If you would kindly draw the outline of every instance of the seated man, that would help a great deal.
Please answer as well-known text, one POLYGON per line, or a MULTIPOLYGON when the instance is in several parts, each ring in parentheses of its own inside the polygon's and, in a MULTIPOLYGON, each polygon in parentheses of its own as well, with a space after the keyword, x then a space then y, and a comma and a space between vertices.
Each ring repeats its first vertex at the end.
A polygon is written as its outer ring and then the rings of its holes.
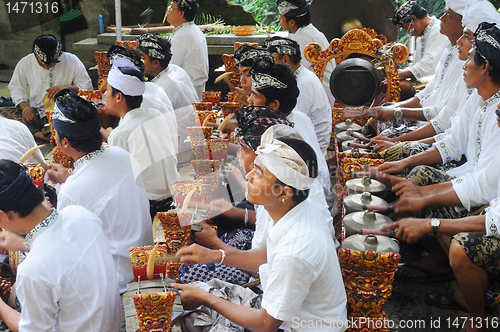
POLYGON ((153 243, 153 238, 146 191, 140 186, 142 182, 133 171, 138 167, 129 153, 117 147, 103 148, 102 143, 102 137, 99 131, 100 123, 96 108, 91 103, 84 100, 68 90, 63 90, 56 95, 56 105, 53 117, 53 123, 56 134, 55 140, 61 151, 75 159, 75 169, 71 176, 63 166, 58 164, 51 164, 52 169, 47 172, 52 179, 62 184, 58 197, 58 209, 71 205, 80 205, 88 209, 99 217, 102 221, 102 227, 112 253, 120 287, 120 293, 124 293, 129 282, 133 280, 133 274, 130 262, 129 247, 149 245, 153 243))
POLYGON ((250 330, 275 331, 280 328, 285 331, 298 330, 313 323, 316 328, 332 331, 342 331, 346 328, 345 324, 347 311, 345 293, 334 243, 321 213, 307 198, 311 187, 317 174, 316 154, 308 144, 298 138, 274 137, 273 126, 263 135, 261 144, 258 148, 253 170, 247 175, 248 183, 248 198, 250 202, 263 206, 271 216, 266 248, 253 249, 249 251, 226 250, 210 250, 195 244, 179 250, 177 254, 184 264, 217 262, 250 271, 259 272, 264 290, 261 309, 248 308, 230 302, 204 291, 193 285, 171 284, 181 290, 181 300, 185 309, 194 308, 203 305, 212 310, 217 312, 238 325, 250 330))
POLYGON ((17 312, 0 299, 0 314, 12 331, 118 331, 120 324, 120 302, 117 277, 108 241, 102 230, 101 221, 97 216, 80 206, 73 206, 58 210, 45 208, 43 192, 34 186, 30 177, 23 166, 8 160, 0 160, 0 227, 25 237, 25 244, 30 250, 25 260, 18 267, 15 290, 22 307, 22 313, 17 312))
POLYGON ((241 89, 237 88, 239 101, 246 101, 242 105, 248 106, 247 100, 251 93, 251 76, 250 71, 252 67, 254 59, 259 57, 259 53, 261 50, 248 45, 244 44, 237 49, 234 54, 235 61, 239 71, 240 75, 240 81, 241 89))
POLYGON ((326 151, 330 143, 330 139, 332 130, 332 114, 331 107, 328 100, 328 97, 321 85, 321 82, 315 74, 301 66, 301 52, 298 43, 290 39, 279 37, 273 37, 264 41, 263 47, 266 47, 273 55, 276 64, 286 64, 294 73, 300 93, 297 100, 296 110, 305 114, 309 117, 314 126, 315 133, 322 152, 326 157, 326 151))
POLYGON ((80 89, 92 90, 92 82, 83 64, 75 55, 66 52, 62 52, 59 40, 54 35, 41 35, 34 40, 33 47, 33 53, 26 56, 21 59, 16 66, 11 80, 8 86, 14 103, 23 113, 23 123, 27 124, 34 137, 42 140, 49 141, 50 130, 44 130, 44 126, 48 123, 43 108, 43 103, 45 95, 52 99, 57 92, 67 87, 76 93, 80 89), (30 93, 29 102, 25 90, 28 85, 30 93))
POLYGON ((440 22, 435 16, 430 17, 426 9, 422 7, 416 1, 408 1, 395 10, 392 20, 393 24, 405 30, 411 36, 416 36, 415 54, 413 58, 414 62, 411 66, 399 72, 398 76, 401 81, 408 79, 419 80, 424 77, 434 75, 436 69, 440 58, 448 43, 446 36, 440 33, 440 22))
POLYGON ((108 76, 108 86, 105 94, 106 98, 106 105, 110 113, 121 118, 119 126, 111 132, 108 140, 109 146, 118 146, 129 152, 138 162, 141 168, 140 172, 144 181, 144 185, 150 201, 150 213, 152 219, 159 212, 164 212, 171 209, 173 186, 173 181, 180 180, 180 176, 177 170, 177 149, 173 142, 177 140, 175 135, 167 129, 171 126, 164 114, 153 108, 141 108, 145 86, 143 75, 128 59, 116 59, 108 76))
MULTIPOLYGON (((321 46, 322 50, 326 50, 330 44, 323 33, 321 32, 312 24, 309 10, 310 4, 305 0, 277 0, 278 8, 280 14, 279 18, 282 28, 290 32, 290 38, 299 44, 301 53, 303 53, 305 47, 311 43, 316 43, 321 46)), ((323 76, 322 83, 331 107, 335 105, 335 99, 330 89, 330 78, 335 66, 334 59, 327 64, 323 76)), ((312 71, 315 65, 302 57, 301 64, 304 68, 312 71)))
POLYGON ((198 102, 198 97, 190 78, 182 68, 170 62, 172 57, 171 44, 166 38, 156 34, 147 33, 141 36, 139 40, 139 48, 141 51, 145 69, 144 68, 145 75, 151 77, 151 82, 158 84, 170 98, 176 117, 178 127, 179 139, 179 151, 191 150, 190 143, 184 143, 188 135, 186 127, 195 126, 195 111, 192 104, 198 102))
POLYGON ((205 85, 208 78, 209 67, 208 58, 208 49, 205 37, 199 28, 195 25, 193 21, 198 11, 198 4, 196 0, 173 0, 169 8, 167 16, 167 21, 175 27, 171 35, 172 51, 172 56, 171 63, 184 69, 191 79, 194 87, 198 96, 198 101, 202 101, 202 92, 205 91, 205 85))
MULTIPOLYGON (((21 157, 29 150, 36 146, 35 140, 26 125, 15 120, 7 119, 1 116, 0 117, 0 159, 7 159, 15 162, 19 162, 21 157)), ((29 163, 39 163, 39 160, 44 160, 42 153, 38 150, 26 161, 29 163)))
POLYGON ((367 115, 372 116, 379 121, 378 131, 383 136, 391 137, 398 136, 412 130, 408 128, 415 120, 422 121, 429 121, 436 116, 441 109, 445 106, 453 92, 457 89, 465 92, 465 86, 461 77, 463 72, 461 68, 464 62, 458 58, 458 48, 457 41, 462 34, 462 17, 463 9, 459 12, 455 12, 452 8, 456 8, 452 5, 460 0, 449 0, 444 14, 441 18, 440 32, 447 37, 451 44, 442 54, 433 79, 427 84, 425 88, 414 97, 410 99, 388 106, 374 107, 368 109, 367 115), (404 123, 401 119, 411 120, 413 122, 408 122, 401 128, 397 128, 404 123))

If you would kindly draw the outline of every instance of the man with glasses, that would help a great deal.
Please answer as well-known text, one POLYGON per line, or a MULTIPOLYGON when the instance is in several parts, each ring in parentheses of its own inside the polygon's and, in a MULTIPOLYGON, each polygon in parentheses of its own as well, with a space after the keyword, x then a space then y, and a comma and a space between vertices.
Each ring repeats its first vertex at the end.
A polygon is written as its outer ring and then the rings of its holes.
POLYGON ((176 28, 172 31, 171 42, 172 57, 170 63, 178 66, 185 70, 190 77, 197 94, 200 102, 202 99, 202 92, 205 91, 205 85, 208 78, 209 65, 208 62, 208 50, 206 40, 202 32, 193 22, 194 18, 198 12, 198 4, 196 0, 173 0, 167 15, 167 21, 176 28))

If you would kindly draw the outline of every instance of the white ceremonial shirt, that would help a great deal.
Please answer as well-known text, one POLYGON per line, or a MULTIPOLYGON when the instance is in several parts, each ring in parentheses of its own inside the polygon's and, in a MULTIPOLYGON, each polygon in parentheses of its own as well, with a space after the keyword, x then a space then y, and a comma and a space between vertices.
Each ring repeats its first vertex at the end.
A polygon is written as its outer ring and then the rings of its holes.
POLYGON ((322 87, 321 82, 315 74, 301 66, 295 72, 298 87, 300 92, 297 100, 297 104, 295 110, 306 114, 310 119, 313 124, 314 128, 320 148, 324 156, 326 156, 326 151, 330 143, 332 128, 332 110, 326 94, 322 87))
POLYGON ((103 222, 102 227, 112 253, 120 287, 120 293, 126 292, 126 284, 134 279, 130 259, 129 248, 153 244, 153 239, 149 203, 141 179, 134 176, 135 171, 140 166, 131 164, 133 159, 127 151, 117 147, 108 147, 92 152, 77 160, 74 165, 75 170, 61 187, 58 197, 58 209, 71 205, 81 205, 99 217, 103 222))
POLYGON ((437 142, 436 136, 437 136, 449 130, 453 125, 459 121, 460 117, 463 107, 474 90, 465 87, 464 85, 465 91, 461 89, 456 89, 448 101, 445 107, 439 112, 437 116, 429 121, 433 127, 436 133, 434 137, 437 142))
POLYGON ((26 245, 31 249, 24 261, 19 265, 16 282, 16 293, 22 307, 21 318, 19 322, 19 331, 47 331, 102 332, 106 331, 115 332, 119 330, 121 322, 120 301, 116 272, 107 239, 103 234, 99 218, 81 206, 70 206, 58 211, 54 209, 51 215, 26 234, 26 245))
POLYGON ((281 328, 285 331, 298 331, 302 332, 323 331, 345 331, 347 318, 346 296, 342 277, 334 242, 331 237, 327 225, 321 220, 322 216, 315 205, 306 200, 289 211, 269 229, 267 236, 267 263, 260 266, 259 271, 263 289, 262 306, 270 316, 283 321, 281 328))
POLYGON ((423 77, 432 75, 434 74, 441 55, 445 48, 449 47, 450 43, 448 38, 440 33, 440 20, 434 17, 431 17, 431 21, 424 31, 422 36, 416 38, 416 43, 414 59, 414 64, 409 69, 417 80, 419 80, 423 77))
POLYGON ((206 39, 200 29, 191 21, 189 22, 185 22, 174 29, 171 36, 171 43, 172 57, 170 63, 178 66, 185 70, 191 79, 198 97, 198 101, 202 101, 202 92, 205 91, 205 85, 208 79, 209 71, 208 49, 206 39))
POLYGON ((141 168, 141 174, 147 194, 150 200, 163 200, 171 196, 173 192, 173 181, 180 180, 180 176, 177 170, 177 151, 175 147, 172 143, 173 138, 177 141, 176 125, 170 122, 165 118, 165 114, 161 114, 158 110, 151 108, 139 108, 127 112, 121 121, 118 127, 113 130, 108 138, 108 142, 110 146, 118 146, 129 152, 137 161, 141 168))
MULTIPOLYGON (((329 46, 329 43, 324 34, 311 24, 300 28, 294 34, 290 34, 290 38, 298 43, 300 47, 302 57, 301 64, 304 67, 312 71, 314 64, 306 60, 304 54, 304 50, 306 46, 312 43, 315 43, 321 46, 322 50, 326 50, 329 46)), ((335 99, 330 89, 330 81, 331 75, 335 67, 335 60, 331 60, 327 65, 324 72, 323 77, 322 84, 325 91, 327 93, 328 99, 330 103, 330 107, 334 107, 335 99)))
POLYGON ((415 95, 420 101, 420 104, 423 108, 423 114, 428 121, 436 117, 440 110, 444 108, 454 91, 458 89, 465 92, 465 83, 463 77, 464 72, 462 68, 464 62, 458 58, 458 45, 448 48, 443 52, 441 57, 433 79, 429 82, 423 90, 415 95))
POLYGON ((13 101, 16 106, 23 101, 27 102, 28 98, 25 89, 28 85, 30 93, 29 102, 31 107, 43 108, 43 102, 46 90, 55 86, 70 85, 74 85, 83 90, 91 90, 93 89, 91 80, 83 64, 78 57, 70 53, 63 52, 59 59, 60 62, 53 67, 47 70, 41 67, 38 63, 34 54, 30 54, 22 58, 17 64, 14 70, 12 78, 8 86, 13 101))
POLYGON ((170 65, 157 75, 152 81, 162 87, 169 97, 172 102, 178 127, 179 145, 179 151, 191 150, 191 146, 189 142, 185 142, 188 135, 187 131, 187 127, 195 126, 195 110, 192 104, 198 102, 198 97, 190 78, 184 70, 178 66, 173 64, 168 64, 170 65))
POLYGON ((485 210, 486 212, 485 226, 486 230, 486 236, 491 237, 495 237, 500 239, 500 184, 498 187, 497 197, 490 202, 490 206, 485 210))
MULTIPOLYGON (((30 149, 36 146, 33 136, 30 132, 26 125, 21 122, 15 120, 7 119, 1 116, 0 117, 0 159, 7 159, 15 162, 19 162, 21 157, 30 149)), ((40 163, 32 156, 25 162, 32 163, 40 163)), ((44 159, 42 154, 39 149, 34 153, 42 160, 44 159)))
POLYGON ((449 175, 457 176, 452 181, 453 188, 465 208, 470 211, 472 207, 483 205, 496 197, 498 182, 500 178, 500 154, 498 150, 500 143, 500 128, 498 128, 495 111, 500 100, 500 91, 484 102, 475 89, 464 106, 460 121, 452 127, 449 134, 442 140, 434 144, 440 153, 443 163, 449 162, 465 153, 467 162, 456 168, 447 171, 449 175))

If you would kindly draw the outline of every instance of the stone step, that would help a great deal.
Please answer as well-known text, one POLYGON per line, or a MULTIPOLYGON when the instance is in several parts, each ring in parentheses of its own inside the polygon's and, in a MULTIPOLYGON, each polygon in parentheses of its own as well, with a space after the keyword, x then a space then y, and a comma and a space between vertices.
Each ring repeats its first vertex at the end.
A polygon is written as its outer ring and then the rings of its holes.
MULTIPOLYGON (((104 34, 99 34, 97 37, 97 41, 99 44, 103 44, 108 45, 110 46, 114 44, 116 40, 116 34, 114 33, 102 33, 104 34)), ((127 41, 134 41, 138 36, 126 34, 122 34, 122 40, 127 41)))
POLYGON ((97 64, 93 54, 94 51, 108 51, 110 45, 107 45, 98 43, 97 38, 87 38, 85 39, 73 44, 73 53, 80 59, 87 69, 96 65, 97 64))

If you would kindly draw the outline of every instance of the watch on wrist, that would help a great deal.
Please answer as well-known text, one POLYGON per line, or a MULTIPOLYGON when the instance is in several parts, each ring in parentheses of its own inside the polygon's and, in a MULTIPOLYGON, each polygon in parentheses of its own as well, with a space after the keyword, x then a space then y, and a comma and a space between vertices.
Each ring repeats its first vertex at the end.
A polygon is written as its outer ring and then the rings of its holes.
POLYGON ((402 110, 400 109, 402 108, 397 107, 394 112, 394 115, 395 119, 399 119, 402 118, 403 114, 402 110))
POLYGON ((432 229, 434 235, 438 235, 438 230, 440 226, 440 220, 438 219, 431 219, 431 223, 432 229))

